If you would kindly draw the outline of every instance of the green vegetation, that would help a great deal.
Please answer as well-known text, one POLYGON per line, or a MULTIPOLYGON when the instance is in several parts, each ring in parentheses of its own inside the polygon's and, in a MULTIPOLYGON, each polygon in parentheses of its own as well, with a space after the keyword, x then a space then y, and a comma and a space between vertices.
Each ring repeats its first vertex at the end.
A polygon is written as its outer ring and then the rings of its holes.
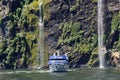
POLYGON ((91 52, 94 48, 95 47, 96 47, 97 40, 96 42, 97 36, 95 35, 90 33, 91 37, 89 38, 85 38, 83 37, 85 32, 81 29, 81 25, 80 22, 74 22, 76 23, 71 22, 69 23, 65 23, 60 25, 60 29, 62 30, 62 34, 59 38, 58 45, 63 44, 69 45, 70 46, 75 47, 75 50, 72 52, 77 53, 75 52, 80 53, 81 53, 85 54, 91 52))
POLYGON ((120 30, 120 10, 119 13, 115 14, 112 19, 112 26, 111 27, 112 33, 116 30, 118 30, 116 29, 120 30))
POLYGON ((98 2, 98 0, 92 0, 92 2, 98 2))
MULTIPOLYGON (((112 19, 112 23, 111 28, 112 32, 111 30, 111 34, 115 33, 115 31, 116 31, 120 32, 120 11, 114 15, 112 19)), ((120 35, 118 34, 119 35, 119 39, 118 40, 114 42, 114 44, 112 48, 116 50, 119 50, 120 48, 120 35)))
POLYGON ((70 9, 71 12, 76 11, 77 7, 76 4, 74 7, 73 5, 70 9))
MULTIPOLYGON (((51 28, 49 25, 53 26, 57 24, 62 34, 58 34, 59 38, 58 40, 54 39, 58 42, 57 46, 67 46, 67 50, 70 51, 69 57, 70 55, 71 59, 70 65, 73 62, 78 63, 79 60, 82 55, 90 55, 89 60, 87 63, 91 66, 98 62, 97 47, 97 0, 91 0, 86 2, 85 0, 64 0, 59 3, 56 3, 57 0, 56 1, 48 0, 19 0, 21 1, 14 0, 14 3, 17 4, 14 9, 13 7, 8 14, 4 18, 0 17, 0 26, 4 24, 3 28, 3 30, 6 25, 5 29, 6 33, 5 38, 3 38, 0 44, 0 63, 4 64, 5 68, 13 69, 20 68, 27 68, 29 65, 34 66, 37 64, 36 61, 36 56, 38 44, 38 33, 39 9, 39 3, 43 2, 42 11, 42 17, 45 22, 45 31, 46 29, 45 37, 48 37, 49 33, 46 32, 50 32, 51 28), (50 13, 50 9, 54 9, 53 6, 60 11, 58 11, 59 13, 58 14, 54 13, 55 14, 50 13), (53 19, 58 15, 61 16, 60 20, 53 19), (75 55, 81 55, 76 57, 75 55), (63 8, 64 5, 64 10, 63 8), (71 18, 73 17, 74 19, 71 18)), ((120 33, 120 10, 118 13, 117 11, 112 15, 114 15, 112 18, 112 22, 107 22, 112 26, 109 26, 111 29, 108 36, 105 34, 104 36, 105 46, 107 42, 111 40, 106 39, 117 31, 120 33)), ((119 50, 120 48, 120 36, 118 33, 119 37, 119 38, 113 42, 112 48, 115 49, 119 50)), ((45 47, 45 54, 44 52, 45 58, 45 63, 47 63, 48 57, 48 49, 50 49, 46 42, 45 47)), ((55 43, 50 43, 53 44, 55 43)), ((53 51, 55 50, 54 48, 53 51)))
MULTIPOLYGON (((8 38, 5 39, 0 46, 0 57, 5 56, 1 59, 0 60, 1 61, 0 63, 3 63, 6 68, 27 68, 29 64, 30 65, 36 65, 36 58, 37 46, 38 29, 39 7, 38 7, 41 0, 40 1, 38 0, 33 1, 29 0, 24 0, 26 1, 21 0, 20 3, 16 4, 19 5, 19 4, 21 5, 17 7, 9 13, 7 17, 8 17, 7 23, 8 29, 8 38)), ((44 0, 43 3, 43 12, 44 16, 43 17, 48 19, 49 17, 49 4, 50 0, 44 0), (44 12, 44 11, 46 11, 45 15, 44 12)), ((3 19, 0 19, 0 23, 2 20, 3 19)))
POLYGON ((48 20, 50 16, 49 3, 52 1, 50 0, 40 0, 40 2, 43 2, 43 7, 44 15, 43 19, 44 17, 44 20, 48 20))

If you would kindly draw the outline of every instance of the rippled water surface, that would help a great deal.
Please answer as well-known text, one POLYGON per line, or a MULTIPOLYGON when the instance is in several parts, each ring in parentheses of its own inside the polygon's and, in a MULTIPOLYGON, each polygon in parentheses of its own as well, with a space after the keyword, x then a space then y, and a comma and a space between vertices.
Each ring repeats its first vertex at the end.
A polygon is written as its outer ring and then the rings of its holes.
POLYGON ((78 68, 80 69, 71 69, 67 72, 51 72, 48 70, 41 70, 43 69, 39 70, 11 70, 13 71, 9 70, 5 70, 4 72, 4 70, 0 71, 0 80, 120 80, 120 69, 110 69, 112 68, 100 69, 95 68, 89 69, 84 69, 78 68))

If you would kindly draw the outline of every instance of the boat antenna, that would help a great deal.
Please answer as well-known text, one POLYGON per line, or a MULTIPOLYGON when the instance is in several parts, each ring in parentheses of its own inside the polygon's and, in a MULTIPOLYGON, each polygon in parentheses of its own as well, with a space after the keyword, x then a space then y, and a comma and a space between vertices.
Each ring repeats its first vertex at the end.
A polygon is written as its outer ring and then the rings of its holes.
POLYGON ((59 50, 57 50, 57 56, 61 55, 59 54, 59 50))
POLYGON ((52 55, 55 56, 57 54, 55 53, 52 55))

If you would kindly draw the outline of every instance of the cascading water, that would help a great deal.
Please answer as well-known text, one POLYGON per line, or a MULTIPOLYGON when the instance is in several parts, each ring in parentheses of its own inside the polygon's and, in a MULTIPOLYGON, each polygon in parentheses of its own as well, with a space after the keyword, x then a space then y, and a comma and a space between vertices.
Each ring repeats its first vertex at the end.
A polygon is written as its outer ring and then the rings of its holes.
POLYGON ((103 21, 103 14, 104 14, 103 10, 104 12, 103 7, 103 0, 98 0, 98 51, 100 64, 100 68, 104 68, 105 66, 105 58, 104 54, 106 53, 106 49, 103 43, 103 39, 104 31, 103 26, 104 28, 103 21))
POLYGON ((38 47, 37 60, 37 64, 39 68, 40 66, 40 68, 44 66, 44 24, 43 20, 42 7, 42 1, 39 5, 39 30, 38 43, 38 47))

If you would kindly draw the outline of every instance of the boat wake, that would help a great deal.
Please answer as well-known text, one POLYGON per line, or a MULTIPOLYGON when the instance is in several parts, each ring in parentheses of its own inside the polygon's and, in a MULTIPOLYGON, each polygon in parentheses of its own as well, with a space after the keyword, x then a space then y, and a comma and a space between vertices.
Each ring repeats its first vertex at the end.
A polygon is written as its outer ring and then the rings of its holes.
MULTIPOLYGON (((51 71, 46 69, 47 70, 41 70, 35 69, 37 70, 12 70, 14 71, 7 70, 9 71, 5 70, 6 71, 2 70, 4 71, 0 71, 0 75, 5 74, 9 74, 7 75, 12 74, 25 74, 38 73, 54 73, 52 72, 51 71)), ((65 72, 56 72, 59 73, 63 73, 75 71, 74 69, 69 69, 65 72)))
POLYGON ((47 70, 27 70, 29 71, 25 70, 16 70, 14 71, 0 71, 0 74, 20 74, 24 73, 25 74, 38 73, 49 73, 51 71, 47 70))

